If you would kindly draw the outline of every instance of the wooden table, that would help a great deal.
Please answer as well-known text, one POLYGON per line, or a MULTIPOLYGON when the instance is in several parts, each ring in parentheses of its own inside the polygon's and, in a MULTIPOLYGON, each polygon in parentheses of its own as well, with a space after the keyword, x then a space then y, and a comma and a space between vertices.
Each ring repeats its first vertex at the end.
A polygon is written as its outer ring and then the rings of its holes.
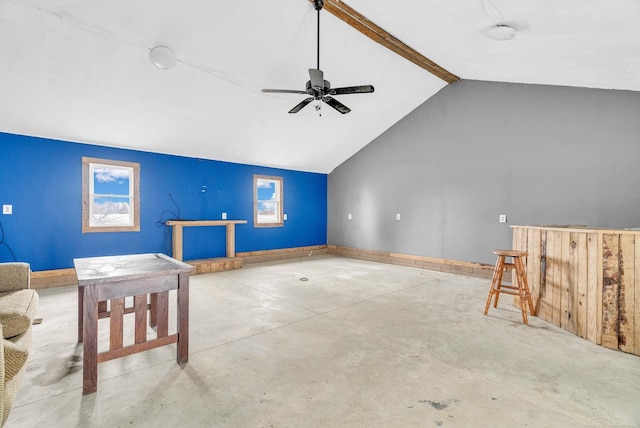
POLYGON ((83 342, 83 394, 89 394, 97 391, 97 364, 106 361, 177 342, 177 364, 184 364, 188 362, 189 298, 189 275, 193 267, 162 254, 139 254, 75 259, 74 263, 78 282, 78 342, 83 342), (98 319, 110 317, 110 344, 109 351, 98 353, 98 319), (168 302, 169 290, 177 289, 177 334, 168 335, 168 302), (127 313, 135 313, 135 344, 123 347, 123 316, 127 313), (147 340, 147 315, 150 311, 150 325, 156 327, 157 335, 155 339, 147 340), (125 308, 125 297, 134 296, 134 307, 125 308), (110 302, 110 310, 106 311, 108 299, 110 302), (150 305, 146 295, 150 295, 150 305))
POLYGON ((171 220, 166 222, 167 225, 172 226, 172 257, 181 261, 183 260, 183 227, 206 226, 226 226, 226 257, 231 258, 235 257, 235 224, 246 224, 247 220, 195 220, 189 221, 175 220, 171 220))

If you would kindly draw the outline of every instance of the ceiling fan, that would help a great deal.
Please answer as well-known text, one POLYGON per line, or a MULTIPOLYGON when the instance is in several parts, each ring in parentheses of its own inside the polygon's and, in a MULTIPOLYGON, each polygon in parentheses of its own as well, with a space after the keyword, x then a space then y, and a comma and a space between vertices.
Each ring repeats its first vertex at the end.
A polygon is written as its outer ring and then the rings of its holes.
MULTIPOLYGON (((305 99, 290 110, 289 113, 296 113, 314 100, 319 100, 327 104, 342 114, 348 113, 352 110, 331 96, 359 93, 373 93, 375 88, 371 85, 365 85, 335 88, 331 88, 330 82, 324 79, 322 70, 320 70, 320 12, 324 5, 324 0, 314 0, 313 5, 317 12, 317 69, 309 69, 310 80, 306 82, 306 90, 270 89, 262 89, 262 93, 289 93, 309 95, 309 97, 305 99)), ((315 108, 319 110, 319 105, 315 108)))

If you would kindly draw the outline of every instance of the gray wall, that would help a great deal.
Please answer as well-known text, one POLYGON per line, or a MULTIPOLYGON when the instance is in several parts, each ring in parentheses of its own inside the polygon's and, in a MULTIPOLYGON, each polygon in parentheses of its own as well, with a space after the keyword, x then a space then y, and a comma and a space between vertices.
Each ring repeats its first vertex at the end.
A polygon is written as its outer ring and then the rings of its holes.
POLYGON ((492 248, 511 248, 511 230, 508 225, 561 224, 582 224, 601 227, 640 227, 640 93, 636 92, 470 81, 462 81, 446 87, 333 171, 328 178, 328 244, 493 264, 492 248), (499 214, 507 214, 508 224, 498 223, 499 214))

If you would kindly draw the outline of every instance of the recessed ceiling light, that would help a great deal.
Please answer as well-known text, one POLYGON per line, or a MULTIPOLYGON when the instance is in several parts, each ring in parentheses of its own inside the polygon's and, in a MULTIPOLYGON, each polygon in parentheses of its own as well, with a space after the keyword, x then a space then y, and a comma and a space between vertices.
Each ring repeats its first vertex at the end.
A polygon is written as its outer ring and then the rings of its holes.
POLYGON ((512 27, 508 25, 502 24, 497 24, 489 29, 486 34, 492 39, 500 41, 506 41, 514 39, 517 31, 512 27))
POLYGON ((159 68, 164 69, 168 69, 172 68, 176 65, 177 61, 176 55, 170 48, 163 46, 156 46, 150 50, 150 58, 153 64, 159 68))

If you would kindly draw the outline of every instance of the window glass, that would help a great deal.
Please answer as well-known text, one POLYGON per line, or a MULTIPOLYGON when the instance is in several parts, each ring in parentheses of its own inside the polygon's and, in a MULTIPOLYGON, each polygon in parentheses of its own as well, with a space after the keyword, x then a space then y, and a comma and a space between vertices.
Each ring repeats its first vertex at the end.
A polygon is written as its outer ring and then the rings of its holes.
POLYGON ((283 181, 282 177, 278 177, 254 175, 254 227, 276 227, 283 226, 283 181))

